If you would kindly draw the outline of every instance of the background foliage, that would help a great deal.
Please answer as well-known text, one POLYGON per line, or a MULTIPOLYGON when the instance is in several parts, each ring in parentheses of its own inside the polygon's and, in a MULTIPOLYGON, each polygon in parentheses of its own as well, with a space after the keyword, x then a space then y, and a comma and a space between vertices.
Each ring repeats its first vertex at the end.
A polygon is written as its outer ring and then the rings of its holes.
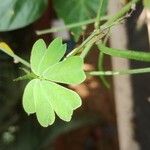
POLYGON ((0 31, 8 31, 13 30, 24 27, 32 23, 40 17, 43 13, 48 3, 48 1, 46 0, 4 0, 6 1, 0 0, 0 31))

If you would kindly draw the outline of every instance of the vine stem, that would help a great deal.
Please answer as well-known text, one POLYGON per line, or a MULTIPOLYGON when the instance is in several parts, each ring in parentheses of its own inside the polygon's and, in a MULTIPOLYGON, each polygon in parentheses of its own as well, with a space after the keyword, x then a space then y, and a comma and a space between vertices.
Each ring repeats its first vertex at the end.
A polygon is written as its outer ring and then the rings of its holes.
MULTIPOLYGON (((80 22, 69 24, 62 27, 57 27, 49 29, 41 30, 37 30, 36 33, 38 35, 40 35, 52 33, 62 31, 66 29, 70 29, 82 26, 94 23, 95 22, 97 18, 93 18, 95 19, 91 19, 80 22)), ((99 19, 102 21, 104 21, 109 19, 110 18, 112 17, 110 16, 104 16, 99 19)))
POLYGON ((133 50, 122 50, 106 47, 105 45, 101 44, 98 45, 99 50, 102 50, 100 51, 108 55, 116 57, 125 58, 135 60, 141 61, 150 62, 150 52, 141 52, 143 51, 138 52, 133 50))
POLYGON ((85 48, 80 55, 80 57, 84 59, 93 45, 94 45, 95 41, 94 39, 93 42, 89 44, 87 44, 85 48))
POLYGON ((100 5, 98 10, 96 19, 95 24, 95 29, 99 29, 99 27, 101 19, 100 20, 101 16, 101 12, 104 0, 98 0, 100 1, 100 5))
POLYGON ((138 2, 141 0, 132 0, 127 4, 118 12, 105 23, 101 26, 101 29, 105 28, 116 21, 118 19, 126 14, 129 10, 135 8, 133 6, 138 2))
POLYGON ((134 69, 126 70, 112 71, 98 71, 86 72, 90 75, 95 76, 100 76, 98 75, 104 76, 108 76, 121 75, 132 74, 136 74, 149 73, 150 71, 150 67, 146 68, 134 69))
MULTIPOLYGON (((99 21, 101 17, 101 11, 103 6, 104 0, 100 0, 100 4, 99 9, 97 15, 97 19, 95 23, 95 29, 99 29, 100 21, 99 21)), ((103 65, 104 59, 104 54, 102 51, 99 55, 98 60, 98 67, 99 71, 104 71, 103 65)), ((101 76, 99 76, 102 81, 102 82, 108 89, 110 86, 105 77, 100 75, 101 76)), ((107 33, 106 36, 107 38, 107 33)), ((101 31, 101 28, 100 29, 101 31)))
POLYGON ((66 57, 74 56, 76 54, 82 49, 84 48, 86 44, 90 44, 92 39, 96 37, 96 35, 99 35, 99 31, 97 30, 95 31, 84 41, 83 42, 82 44, 69 53, 66 57))
MULTIPOLYGON (((76 54, 83 48, 84 48, 85 45, 90 43, 93 38, 99 35, 109 28, 110 28, 115 25, 118 24, 118 20, 120 23, 120 19, 121 21, 123 17, 121 16, 123 16, 132 8, 133 4, 137 3, 139 0, 133 0, 126 5, 117 13, 112 17, 105 23, 101 26, 99 27, 101 28, 96 30, 84 41, 83 42, 80 46, 76 48, 67 55, 67 57, 72 56, 76 54)), ((99 38, 98 40, 100 40, 99 38)))

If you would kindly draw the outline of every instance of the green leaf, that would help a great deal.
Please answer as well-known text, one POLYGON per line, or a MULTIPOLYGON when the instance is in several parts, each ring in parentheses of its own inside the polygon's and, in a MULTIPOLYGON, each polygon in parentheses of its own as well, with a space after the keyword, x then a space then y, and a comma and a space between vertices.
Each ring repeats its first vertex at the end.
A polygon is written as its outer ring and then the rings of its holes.
POLYGON ((141 61, 143 61, 150 62, 150 53, 148 52, 137 52, 133 50, 122 50, 106 47, 105 45, 101 44, 99 45, 98 46, 100 51, 101 51, 106 54, 117 57, 125 58, 130 59, 141 61))
POLYGON ((43 13, 47 5, 47 0, 4 0, 6 1, 0 0, 0 31, 5 31, 14 30, 20 28, 21 28, 30 24, 39 18, 43 13))
POLYGON ((56 39, 52 41, 48 48, 46 48, 46 46, 45 42, 41 39, 36 42, 35 43, 33 46, 31 56, 31 68, 34 73, 40 76, 47 68, 51 66, 60 61, 60 60, 64 55, 66 51, 66 44, 62 44, 62 40, 60 38, 56 38, 56 39))
POLYGON ((150 9, 150 0, 144 0, 143 3, 144 1, 144 6, 149 9, 150 9))
POLYGON ((62 120, 66 121, 70 121, 71 117, 73 113, 73 110, 81 106, 81 100, 79 96, 74 92, 59 85, 55 83, 43 80, 37 79, 32 79, 28 84, 25 89, 23 97, 23 106, 25 110, 28 114, 31 114, 36 112, 36 115, 39 122, 43 127, 47 127, 49 125, 53 124, 54 120, 55 120, 55 116, 54 111, 62 120))
POLYGON ((34 97, 33 92, 36 81, 37 80, 31 80, 27 85, 24 91, 23 98, 23 106, 25 110, 28 114, 31 114, 36 112, 35 107, 34 97))
MULTIPOLYGON (((88 19, 95 18, 97 14, 98 9, 100 4, 100 0, 53 0, 54 6, 55 9, 58 16, 62 19, 63 19, 66 24, 74 23, 84 21, 88 19)), ((80 27, 78 27, 71 30, 74 34, 75 39, 78 40, 79 37, 82 31, 82 28, 80 27)), ((102 15, 100 16, 103 16, 104 15, 106 11, 107 5, 108 0, 105 0, 104 3, 103 7, 102 8, 102 12, 101 10, 102 15)))
POLYGON ((56 82, 71 84, 78 84, 85 80, 85 75, 83 71, 82 72, 83 68, 83 59, 82 59, 78 56, 72 56, 74 57, 70 57, 65 60, 54 65, 50 67, 46 70, 43 72, 42 76, 46 79, 56 82))
POLYGON ((11 56, 15 54, 14 53, 12 49, 4 42, 0 42, 0 50, 7 54, 11 56))
POLYGON ((45 89, 43 89, 39 79, 32 79, 28 84, 25 89, 23 97, 23 106, 25 110, 28 114, 31 114, 36 112, 37 118, 40 124, 44 127, 45 127, 53 123, 55 119, 55 116, 54 111, 51 106, 49 97, 50 96, 45 93, 45 89))
POLYGON ((51 42, 47 49, 45 42, 41 39, 36 42, 33 46, 30 59, 31 63, 31 69, 35 75, 33 77, 36 79, 31 80, 27 85, 24 92, 23 99, 23 106, 26 112, 30 114, 36 113, 37 118, 39 122, 43 127, 47 127, 49 125, 53 124, 55 117, 55 112, 63 121, 70 121, 74 110, 80 106, 81 106, 81 100, 78 94, 57 84, 51 81, 62 83, 71 84, 78 84, 84 81, 86 77, 83 68, 83 60, 80 56, 75 56, 69 57, 64 60, 60 61, 64 55, 66 51, 66 45, 62 44, 62 40, 59 38, 57 38, 51 42))
POLYGON ((48 97, 49 96, 51 99, 51 105, 54 110, 59 117, 63 120, 66 121, 70 121, 72 115, 74 110, 81 106, 81 100, 77 93, 74 92, 55 83, 46 81, 41 81, 41 85, 45 91, 48 97), (52 94, 49 94, 50 93, 52 94))

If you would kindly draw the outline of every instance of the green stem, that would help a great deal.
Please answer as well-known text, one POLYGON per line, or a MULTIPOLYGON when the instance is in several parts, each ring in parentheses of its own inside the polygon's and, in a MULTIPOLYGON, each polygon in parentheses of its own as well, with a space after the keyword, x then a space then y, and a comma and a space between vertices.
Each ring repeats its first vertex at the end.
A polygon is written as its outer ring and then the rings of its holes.
MULTIPOLYGON (((57 27, 49 29, 48 29, 37 31, 36 32, 37 35, 41 35, 51 33, 62 31, 66 29, 70 29, 82 26, 94 23, 96 19, 95 17, 94 19, 90 19, 85 21, 74 23, 61 27, 57 27)), ((111 17, 109 16, 103 16, 102 18, 101 16, 101 21, 104 21, 109 19, 111 17)))
POLYGON ((132 0, 127 4, 118 12, 105 23, 101 26, 101 29, 105 28, 116 21, 117 20, 123 16, 131 9, 134 4, 140 1, 141 0, 132 0))
POLYGON ((142 68, 138 69, 125 70, 113 71, 94 71, 87 73, 93 76, 100 76, 98 75, 105 76, 110 76, 119 75, 134 74, 135 74, 150 73, 150 67, 146 68, 142 68))
POLYGON ((95 42, 95 39, 94 41, 86 45, 85 49, 84 49, 80 55, 80 57, 84 59, 88 53, 95 42))
MULTIPOLYGON (((104 59, 104 55, 106 55, 102 52, 99 53, 98 64, 98 68, 100 71, 104 71, 103 65, 104 59)), ((110 84, 108 82, 105 77, 100 75, 100 78, 105 86, 108 88, 110 88, 110 84)), ((109 30, 104 39, 104 42, 103 42, 105 45, 109 37, 109 30)), ((97 46, 98 48, 98 43, 97 46)))
POLYGON ((98 10, 96 19, 95 24, 95 29, 99 29, 100 22, 101 18, 100 20, 101 16, 101 12, 104 0, 100 0, 100 5, 98 10))
POLYGON ((106 47, 105 45, 101 44, 98 45, 100 51, 101 51, 106 54, 117 57, 125 58, 130 59, 141 61, 145 61, 150 62, 150 52, 141 52, 143 51, 138 52, 133 50, 122 50, 106 47))
MULTIPOLYGON (((115 17, 110 17, 110 19, 104 24, 99 28, 101 28, 101 32, 100 30, 96 30, 82 43, 79 47, 75 48, 72 52, 67 55, 67 57, 75 55, 82 49, 83 49, 86 44, 92 41, 90 40, 104 32, 104 30, 108 30, 106 29, 110 28, 116 24, 117 21, 117 24, 119 20, 120 22, 120 17, 122 21, 122 16, 130 10, 133 4, 139 1, 140 0, 132 0, 132 2, 130 2, 125 6, 115 15, 113 16, 115 17)), ((97 42, 96 40, 95 42, 97 42)))
MULTIPOLYGON (((104 53, 101 52, 99 55, 98 68, 100 71, 104 72, 103 64, 104 60, 104 53)), ((100 75, 99 76, 103 83, 107 88, 110 88, 110 85, 104 76, 100 75)))
POLYGON ((95 31, 84 41, 83 42, 80 46, 76 48, 67 55, 66 57, 74 56, 75 55, 81 50, 86 46, 84 45, 91 43, 91 40, 97 36, 95 35, 99 35, 99 31, 97 30, 95 31))
POLYGON ((25 66, 30 68, 30 64, 28 62, 17 55, 7 46, 8 48, 6 49, 0 48, 0 50, 11 57, 17 62, 19 62, 25 65, 25 66), (9 48, 10 50, 6 50, 9 48))
POLYGON ((25 60, 18 56, 14 54, 12 56, 14 59, 15 60, 18 62, 22 63, 23 64, 27 67, 30 68, 30 64, 25 60))

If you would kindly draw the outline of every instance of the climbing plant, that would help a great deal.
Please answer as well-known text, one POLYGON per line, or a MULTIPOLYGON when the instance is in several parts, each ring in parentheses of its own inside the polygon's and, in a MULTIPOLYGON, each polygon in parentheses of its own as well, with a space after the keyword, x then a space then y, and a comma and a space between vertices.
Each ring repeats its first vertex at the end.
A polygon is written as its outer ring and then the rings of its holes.
MULTIPOLYGON (((7 54, 12 57, 18 62, 22 63, 26 68, 23 68, 25 75, 21 77, 18 77, 15 81, 27 79, 31 81, 26 85, 23 95, 23 107, 27 114, 31 114, 35 113, 38 121, 44 127, 53 124, 55 120, 55 114, 63 120, 66 121, 70 121, 74 110, 81 106, 82 103, 79 95, 75 92, 65 87, 60 84, 79 84, 83 82, 86 78, 86 76, 99 76, 108 88, 109 84, 105 78, 105 76, 120 75, 129 74, 150 73, 150 67, 146 68, 141 68, 129 70, 109 70, 107 71, 103 70, 103 59, 104 55, 107 55, 140 61, 150 62, 150 53, 146 52, 138 52, 134 50, 121 50, 108 47, 106 44, 109 37, 109 31, 117 24, 121 23, 125 19, 130 16, 139 0, 132 0, 128 3, 117 13, 111 16, 106 16, 106 12, 107 6, 108 1, 102 0, 77 0, 79 1, 71 0, 54 0, 53 2, 57 15, 66 22, 66 27, 61 27, 42 30, 36 32, 38 35, 51 33, 63 30, 66 28, 70 29, 76 41, 78 41, 82 33, 86 31, 83 27, 93 23, 94 25, 94 29, 88 37, 80 44, 76 47, 68 54, 66 54, 66 44, 63 44, 62 40, 60 37, 53 40, 47 47, 45 43, 42 39, 37 40, 33 46, 31 52, 30 63, 16 55, 6 43, 2 42, 0 44, 0 49, 7 54), (88 53, 92 48, 93 44, 97 46, 97 48, 100 52, 99 58, 100 58, 99 66, 99 70, 95 71, 88 72, 83 70, 84 60, 88 53), (74 6, 71 10, 69 6, 74 6)), ((7 27, 5 23, 1 22, 0 27, 7 27)), ((144 3, 147 7, 150 4, 145 0, 144 3)), ((13 23, 12 26, 13 29, 13 23)))

